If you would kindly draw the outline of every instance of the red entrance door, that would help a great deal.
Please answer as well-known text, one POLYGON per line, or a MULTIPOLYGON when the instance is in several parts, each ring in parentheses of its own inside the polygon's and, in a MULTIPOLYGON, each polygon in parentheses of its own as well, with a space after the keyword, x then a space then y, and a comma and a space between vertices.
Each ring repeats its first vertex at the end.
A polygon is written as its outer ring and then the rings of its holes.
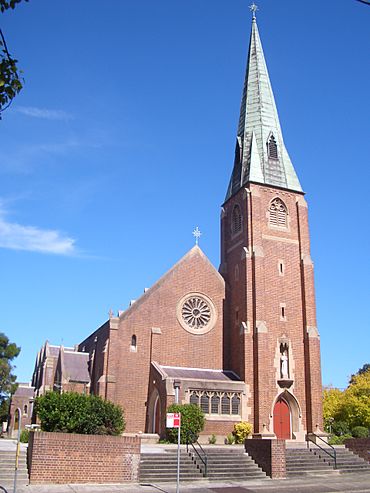
POLYGON ((288 405, 283 399, 279 399, 276 403, 274 407, 273 417, 274 427, 274 431, 278 439, 291 439, 290 414, 290 410, 288 405))

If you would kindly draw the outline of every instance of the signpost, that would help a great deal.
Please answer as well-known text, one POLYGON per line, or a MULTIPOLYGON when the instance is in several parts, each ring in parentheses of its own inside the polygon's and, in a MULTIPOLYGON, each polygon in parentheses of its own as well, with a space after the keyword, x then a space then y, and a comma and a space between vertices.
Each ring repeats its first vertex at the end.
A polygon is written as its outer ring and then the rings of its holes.
POLYGON ((167 413, 166 426, 168 428, 177 428, 178 432, 178 439, 177 460, 177 482, 176 493, 179 493, 180 470, 180 447, 181 417, 181 413, 167 413))

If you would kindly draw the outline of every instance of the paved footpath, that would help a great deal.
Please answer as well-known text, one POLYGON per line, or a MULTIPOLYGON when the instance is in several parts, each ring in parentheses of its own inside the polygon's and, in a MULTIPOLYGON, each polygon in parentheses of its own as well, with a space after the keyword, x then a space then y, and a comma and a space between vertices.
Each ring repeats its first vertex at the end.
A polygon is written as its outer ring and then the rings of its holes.
MULTIPOLYGON (((356 473, 334 476, 285 480, 260 480, 244 482, 231 482, 219 483, 203 481, 192 484, 186 483, 180 484, 180 493, 302 493, 370 493, 370 476, 366 474, 361 475, 356 473)), ((37 485, 24 486, 17 488, 17 493, 176 493, 176 484, 170 483, 153 485, 136 484, 118 485, 37 485)))

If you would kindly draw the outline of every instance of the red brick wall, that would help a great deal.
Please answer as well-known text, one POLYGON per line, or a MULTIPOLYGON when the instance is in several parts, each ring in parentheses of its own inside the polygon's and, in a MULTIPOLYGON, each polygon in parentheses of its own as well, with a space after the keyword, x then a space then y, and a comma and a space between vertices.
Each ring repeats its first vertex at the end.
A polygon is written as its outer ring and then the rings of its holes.
POLYGON ((243 189, 223 205, 221 271, 226 281, 225 331, 228 335, 224 358, 225 368, 233 370, 250 385, 252 396, 248 405, 253 409, 249 421, 253 423, 255 432, 261 432, 264 424, 269 427, 273 405, 279 393, 283 391, 277 384, 276 352, 279 345, 279 338, 286 337, 290 342, 290 375, 294 381, 290 391, 298 401, 302 415, 302 425, 306 431, 315 431, 317 425, 322 428, 320 348, 319 339, 313 332, 308 336, 306 327, 316 327, 315 301, 313 277, 313 267, 310 257, 310 249, 307 206, 301 194, 258 185, 250 184, 250 192, 243 189), (268 211, 271 200, 277 196, 287 205, 289 225, 287 229, 272 228, 268 222, 268 211), (231 231, 232 213, 235 204, 239 204, 243 217, 243 231, 233 236, 231 231), (240 330, 241 321, 248 323, 249 331, 240 330), (279 274, 279 261, 284 262, 284 275, 279 274), (285 321, 281 316, 281 304, 285 304, 285 321), (258 330, 257 326, 262 320, 267 330, 258 330), (235 275, 236 266, 239 271, 239 281, 235 275))
POLYGON ((370 463, 370 438, 364 438, 362 439, 351 439, 345 440, 345 447, 351 450, 351 451, 370 463))
POLYGON ((256 439, 247 439, 245 442, 245 450, 262 469, 265 473, 273 479, 282 479, 286 477, 286 467, 285 440, 256 439))
POLYGON ((140 438, 136 437, 86 435, 55 433, 36 432, 31 434, 28 451, 29 474, 31 484, 104 483, 121 483, 129 481, 137 481, 140 458, 140 438))

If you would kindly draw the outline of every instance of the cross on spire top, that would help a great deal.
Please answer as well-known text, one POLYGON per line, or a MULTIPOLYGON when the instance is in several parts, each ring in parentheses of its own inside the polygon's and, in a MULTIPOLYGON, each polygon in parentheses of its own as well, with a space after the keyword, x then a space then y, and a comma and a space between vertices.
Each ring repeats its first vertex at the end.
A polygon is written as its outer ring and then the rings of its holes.
POLYGON ((253 2, 252 5, 249 6, 250 11, 251 9, 252 14, 252 18, 255 19, 256 17, 256 13, 259 9, 257 5, 253 2))

